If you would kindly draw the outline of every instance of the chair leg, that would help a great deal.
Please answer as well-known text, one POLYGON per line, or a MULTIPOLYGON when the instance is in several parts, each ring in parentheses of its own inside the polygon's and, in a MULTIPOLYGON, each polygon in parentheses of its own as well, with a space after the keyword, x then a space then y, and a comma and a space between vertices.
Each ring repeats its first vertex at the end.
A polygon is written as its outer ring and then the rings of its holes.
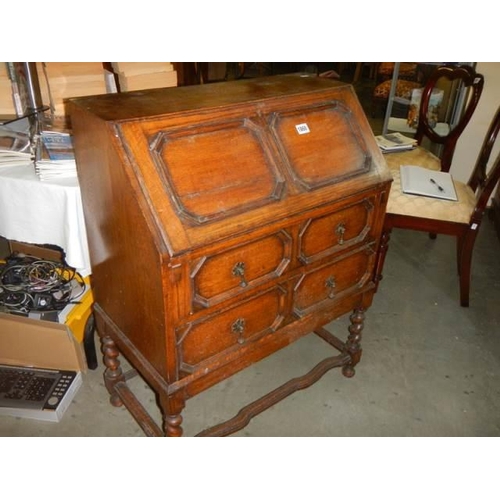
POLYGON ((461 237, 457 237, 456 244, 456 253, 457 273, 459 277, 461 273, 461 261, 463 242, 463 238, 461 237))
POLYGON ((462 307, 469 307, 470 284, 471 266, 473 249, 477 231, 471 232, 464 237, 459 239, 460 243, 457 249, 457 255, 459 255, 458 267, 460 288, 460 303, 462 307))
POLYGON ((469 269, 465 269, 465 265, 459 278, 460 280, 460 305, 463 307, 469 307, 470 282, 470 265, 469 269))

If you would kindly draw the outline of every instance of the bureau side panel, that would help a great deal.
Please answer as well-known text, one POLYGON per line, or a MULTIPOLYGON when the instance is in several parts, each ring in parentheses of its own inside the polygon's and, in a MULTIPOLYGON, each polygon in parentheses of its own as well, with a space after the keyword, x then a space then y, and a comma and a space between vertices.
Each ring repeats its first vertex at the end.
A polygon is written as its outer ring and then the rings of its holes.
POLYGON ((159 373, 166 375, 166 358, 164 300, 161 267, 162 254, 159 248, 158 237, 154 232, 154 224, 140 202, 139 187, 129 166, 114 140, 113 127, 78 108, 74 107, 71 114, 79 181, 81 188, 91 261, 93 290, 95 301, 133 345, 153 366, 159 373))

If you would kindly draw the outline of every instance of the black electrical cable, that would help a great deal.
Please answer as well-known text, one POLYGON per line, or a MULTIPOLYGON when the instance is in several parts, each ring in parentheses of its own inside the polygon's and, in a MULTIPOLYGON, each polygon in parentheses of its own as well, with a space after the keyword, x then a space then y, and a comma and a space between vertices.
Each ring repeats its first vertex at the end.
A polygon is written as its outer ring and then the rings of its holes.
POLYGON ((28 313, 32 311, 59 311, 71 303, 78 303, 77 299, 85 293, 86 285, 83 278, 75 269, 60 262, 40 259, 19 254, 12 254, 0 268, 0 305, 10 312, 28 313))

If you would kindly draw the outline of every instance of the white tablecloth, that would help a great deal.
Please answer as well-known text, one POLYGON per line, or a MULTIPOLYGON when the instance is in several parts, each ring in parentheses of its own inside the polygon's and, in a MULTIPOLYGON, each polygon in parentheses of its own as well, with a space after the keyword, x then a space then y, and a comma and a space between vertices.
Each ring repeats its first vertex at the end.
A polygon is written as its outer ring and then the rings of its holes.
POLYGON ((33 165, 24 166, 0 166, 0 236, 25 243, 57 245, 65 251, 67 263, 78 270, 84 277, 91 274, 91 270, 81 197, 80 187, 76 178, 59 179, 54 181, 40 181, 35 173, 33 165))

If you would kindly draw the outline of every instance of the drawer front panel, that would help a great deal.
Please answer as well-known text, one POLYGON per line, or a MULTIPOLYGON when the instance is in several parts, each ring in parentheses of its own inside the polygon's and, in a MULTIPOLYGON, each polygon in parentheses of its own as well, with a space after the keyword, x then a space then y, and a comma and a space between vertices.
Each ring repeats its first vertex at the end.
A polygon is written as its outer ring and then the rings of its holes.
POLYGON ((258 285, 277 277, 281 275, 288 266, 291 258, 291 251, 292 243, 291 238, 285 231, 281 232, 219 254, 204 258, 199 261, 193 270, 191 276, 194 293, 194 302, 204 307, 208 307, 238 293, 244 292, 250 287, 258 285))
POLYGON ((277 287, 246 302, 204 319, 198 322, 190 324, 177 333, 179 354, 184 369, 190 371, 197 365, 215 357, 259 338, 278 329, 282 322, 285 314, 285 304, 286 290, 281 287, 277 287))
POLYGON ((294 303, 294 312, 301 316, 316 308, 326 306, 337 298, 361 288, 365 285, 372 273, 375 259, 375 253, 371 247, 366 247, 361 250, 328 264, 315 269, 304 275, 295 288, 294 303))
POLYGON ((307 221, 300 232, 300 246, 299 257, 302 262, 308 263, 360 243, 366 238, 373 226, 374 208, 374 198, 372 197, 361 202, 347 207, 334 213, 318 218, 307 221))

